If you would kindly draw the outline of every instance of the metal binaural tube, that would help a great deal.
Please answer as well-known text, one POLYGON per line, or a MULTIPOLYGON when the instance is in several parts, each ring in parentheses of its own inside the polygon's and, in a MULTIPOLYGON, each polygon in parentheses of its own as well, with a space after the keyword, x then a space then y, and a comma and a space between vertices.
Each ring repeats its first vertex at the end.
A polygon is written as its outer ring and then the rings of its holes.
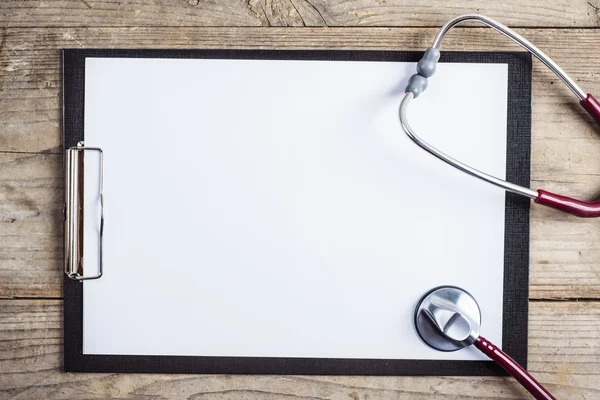
POLYGON ((455 18, 446 23, 439 31, 433 43, 432 47, 439 50, 446 35, 453 27, 463 22, 472 21, 478 22, 488 26, 509 38, 531 53, 551 70, 570 88, 580 101, 586 99, 587 95, 572 78, 549 57, 538 48, 526 39, 508 27, 490 18, 477 14, 467 14, 455 18))
POLYGON ((500 179, 469 166, 451 157, 422 140, 412 129, 408 123, 406 113, 407 107, 413 97, 413 93, 407 92, 402 100, 399 111, 402 128, 412 141, 425 150, 436 157, 454 167, 472 176, 474 176, 494 185, 498 186, 510 192, 525 196, 535 200, 538 196, 538 192, 534 190, 500 179))
POLYGON ((600 217, 600 201, 592 202, 583 201, 541 190, 536 191, 492 176, 469 166, 447 155, 426 142, 416 135, 407 122, 406 111, 409 102, 420 95, 428 86, 428 78, 435 73, 436 65, 440 57, 440 48, 445 37, 451 29, 462 22, 471 21, 479 22, 501 33, 518 44, 536 57, 559 77, 578 97, 582 106, 596 122, 600 123, 600 102, 590 94, 586 94, 569 75, 564 72, 555 62, 534 45, 523 37, 506 26, 490 18, 476 14, 470 14, 457 17, 446 23, 437 34, 432 47, 427 49, 423 57, 417 64, 417 73, 410 77, 399 110, 401 125, 406 134, 419 146, 431 154, 461 171, 511 192, 531 198, 537 203, 580 217, 600 217))

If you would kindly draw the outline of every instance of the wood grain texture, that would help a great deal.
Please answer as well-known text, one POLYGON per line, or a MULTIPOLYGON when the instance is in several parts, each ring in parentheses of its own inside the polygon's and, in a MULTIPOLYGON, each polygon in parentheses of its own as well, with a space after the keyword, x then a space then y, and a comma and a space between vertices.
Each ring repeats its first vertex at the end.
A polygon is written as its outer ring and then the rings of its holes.
MULTIPOLYGON (((61 112, 60 95, 60 48, 264 48, 273 49, 344 49, 421 50, 430 45, 437 29, 352 28, 321 29, 247 28, 62 28, 58 29, 3 29, 0 41, 0 141, 0 151, 59 152, 61 141, 59 125, 61 112)), ((581 167, 583 173, 591 174, 598 170, 597 164, 580 162, 585 153, 568 152, 577 158, 560 156, 551 169, 539 169, 536 164, 550 161, 552 155, 565 144, 572 146, 596 144, 599 130, 576 104, 576 99, 541 63, 536 62, 534 68, 534 140, 541 140, 534 147, 534 179, 547 179, 549 175, 564 172, 581 167), (537 148, 549 154, 536 157, 537 148)), ((600 93, 600 72, 597 66, 600 46, 600 29, 520 29, 519 31, 546 50, 587 90, 600 93), (577 50, 578 56, 573 58, 573 49, 577 50)), ((521 50, 516 45, 488 29, 466 28, 450 34, 444 44, 444 50, 505 51, 521 50)))
MULTIPOLYGON (((323 49, 398 49, 421 50, 428 46, 436 29, 356 28, 303 29, 263 28, 61 28, 26 29, 3 29, 0 53, 0 141, 0 159, 0 297, 61 297, 62 174, 60 121, 61 115, 60 49, 68 47, 127 48, 218 48, 323 49)), ((534 66, 533 101, 533 186, 588 199, 600 196, 600 130, 577 104, 576 98, 544 67, 537 61, 534 66)), ((597 221, 580 219, 534 205, 532 212, 531 298, 600 298, 600 226, 597 221)), ((600 94, 600 30, 582 29, 520 29, 519 31, 544 48, 589 91, 600 94), (573 57, 573 49, 577 49, 578 57, 573 57)), ((448 36, 445 48, 457 50, 519 50, 516 46, 489 30, 465 28, 448 36)))
MULTIPOLYGON (((399 399, 530 398, 513 380, 508 378, 221 376, 109 374, 62 374, 62 302, 58 300, 10 300, 14 297, 60 297, 62 277, 62 193, 60 49, 65 47, 138 48, 397 49, 421 51, 429 45, 438 27, 454 15, 476 12, 494 17, 511 26, 537 28, 518 30, 553 56, 586 89, 600 96, 600 0, 464 1, 348 0, 0 0, 0 399, 65 399, 70 398, 177 399, 399 399), (293 25, 302 29, 261 28, 293 25)), ((536 61, 534 68, 532 186, 590 199, 600 197, 600 131, 577 105, 573 95, 536 61)), ((530 370, 561 399, 600 399, 600 309, 597 302, 535 302, 530 305, 530 370)), ((595 220, 583 220, 533 206, 531 229, 531 297, 538 299, 600 298, 600 226, 595 220)), ((443 49, 464 50, 519 50, 513 44, 486 29, 465 28, 448 36, 443 49)))
POLYGON ((47 155, 14 153, 0 155, 0 297, 17 296, 50 296, 59 294, 62 281, 60 274, 62 262, 62 221, 63 183, 62 162, 58 155, 47 155))
MULTIPOLYGON (((342 377, 169 375, 133 374, 62 374, 62 302, 58 300, 4 300, 0 305, 0 399, 62 399, 75 398, 164 399, 168 398, 189 399, 340 399, 458 399, 473 398, 482 399, 501 398, 508 399, 529 398, 524 390, 511 378, 433 377, 342 377)), ((531 304, 529 370, 560 399, 594 399, 600 397, 600 309, 593 303, 535 302, 531 304)))
POLYGON ((337 27, 360 26, 399 26, 408 27, 440 26, 453 16, 474 12, 492 16, 501 16, 504 23, 514 26, 547 27, 596 27, 600 25, 600 3, 596 0, 535 0, 524 2, 516 0, 499 1, 489 0, 470 0, 459 2, 448 0, 422 0, 418 2, 406 0, 184 0, 5 0, 0 3, 0 27, 39 27, 58 26, 62 27, 83 26, 87 27, 108 26, 255 26, 326 26, 337 27))

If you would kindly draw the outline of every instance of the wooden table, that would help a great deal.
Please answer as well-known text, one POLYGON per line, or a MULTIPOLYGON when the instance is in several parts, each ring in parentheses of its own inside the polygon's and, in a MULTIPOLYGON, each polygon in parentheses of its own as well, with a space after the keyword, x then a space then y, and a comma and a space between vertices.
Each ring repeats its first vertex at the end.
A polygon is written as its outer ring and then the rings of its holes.
MULTIPOLYGON (((61 48, 227 48, 310 49, 391 49, 422 50, 429 46, 436 31, 447 19, 463 13, 477 12, 500 19, 544 49, 588 91, 600 96, 600 0, 559 0, 507 1, 303 0, 6 0, 0 2, 0 399, 130 398, 249 399, 355 399, 528 398, 528 394, 509 378, 481 377, 336 377, 68 374, 62 372, 62 212, 63 194, 61 122, 61 48)), ((538 207, 532 207, 529 348, 530 371, 561 399, 600 399, 600 221, 579 219, 538 207)), ((538 61, 534 63, 532 186, 590 199, 600 196, 600 130, 579 107, 574 96, 538 61)), ((443 44, 446 50, 520 50, 493 31, 473 26, 456 29, 443 44)))

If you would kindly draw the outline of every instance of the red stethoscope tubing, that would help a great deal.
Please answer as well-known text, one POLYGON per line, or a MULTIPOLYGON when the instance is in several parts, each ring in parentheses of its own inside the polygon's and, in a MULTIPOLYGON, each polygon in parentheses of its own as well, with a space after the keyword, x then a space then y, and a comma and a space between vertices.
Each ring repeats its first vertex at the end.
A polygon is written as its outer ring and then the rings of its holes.
POLYGON ((538 400, 556 400, 554 396, 547 390, 532 376, 515 361, 500 349, 488 340, 480 336, 474 344, 477 349, 496 362, 511 375, 527 390, 538 400))
MULTIPOLYGON (((543 190, 538 190, 538 196, 534 200, 535 203, 547 206, 576 216, 589 218, 594 217, 600 217, 600 201, 596 202, 587 202, 556 194, 543 190)), ((579 102, 582 106, 600 126, 600 102, 589 93, 586 98, 579 102)))
POLYGON ((539 188, 537 198, 534 199, 534 203, 542 205, 580 217, 591 218, 600 217, 600 202, 587 202, 560 195, 540 189, 539 188))
POLYGON ((580 103, 584 109, 588 112, 593 119, 600 125, 600 103, 595 97, 588 93, 586 98, 580 101, 580 103))

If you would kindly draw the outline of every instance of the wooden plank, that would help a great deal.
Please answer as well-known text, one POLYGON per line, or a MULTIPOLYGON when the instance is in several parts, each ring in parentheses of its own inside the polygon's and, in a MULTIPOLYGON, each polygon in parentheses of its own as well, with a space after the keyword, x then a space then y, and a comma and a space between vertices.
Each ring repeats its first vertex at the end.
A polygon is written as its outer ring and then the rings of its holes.
MULTIPOLYGON (((60 157, 49 155, 61 152, 60 112, 60 49, 65 47, 180 48, 367 49, 398 49, 421 50, 427 47, 436 29, 351 28, 335 29, 188 28, 62 28, 58 29, 4 29, 0 56, 0 151, 11 152, 44 153, 37 156, 29 154, 1 154, 0 187, 11 187, 15 194, 0 190, 0 239, 0 297, 38 296, 43 297, 60 297, 62 178, 60 157), (30 197, 39 215, 27 214, 23 200, 30 197)), ((533 186, 589 199, 600 195, 600 130, 579 107, 571 93, 537 61, 534 68, 533 135, 533 186)), ((584 220, 534 206, 532 214, 531 298, 596 298, 600 296, 600 233, 594 220, 584 220)), ((594 93, 600 93, 599 52, 600 30, 562 29, 520 29, 519 31, 544 48, 584 87, 594 93), (578 49, 578 56, 573 58, 573 49, 578 49)), ((519 50, 516 46, 488 30, 465 28, 449 36, 444 48, 458 50, 519 50)))
POLYGON ((48 297, 61 295, 62 278, 60 273, 62 264, 62 229, 63 177, 61 156, 54 154, 0 154, 0 297, 24 296, 48 297))
MULTIPOLYGON (((5 29, 0 48, 0 151, 59 152, 61 141, 59 125, 61 113, 60 88, 60 48, 220 48, 321 49, 401 49, 421 51, 429 46, 435 34, 435 29, 346 28, 342 29, 312 29, 210 28, 67 28, 61 29, 5 29)), ((545 141, 534 146, 534 152, 542 145, 557 149, 576 138, 582 146, 595 145, 598 131, 591 121, 577 105, 574 96, 543 66, 537 61, 534 68, 534 139, 545 141)), ((592 92, 600 92, 598 44, 600 40, 600 30, 548 30, 522 29, 518 30, 548 51, 582 86, 592 92), (577 49, 578 57, 573 57, 573 49, 577 49)), ((466 28, 450 34, 444 46, 446 50, 510 51, 521 49, 491 30, 466 28)), ((535 164, 545 159, 533 157, 535 178, 540 179, 574 168, 589 166, 588 170, 597 171, 593 165, 559 157, 563 164, 557 164, 549 171, 540 170, 535 164)))
POLYGON ((600 3, 596 0, 534 0, 526 2, 510 0, 500 2, 491 0, 459 2, 448 0, 439 1, 431 0, 416 2, 404 0, 254 0, 238 1, 198 0, 146 1, 124 0, 11 0, 0 2, 0 26, 11 27, 85 26, 89 27, 106 26, 110 27, 125 26, 327 26, 335 27, 360 26, 402 26, 406 27, 441 26, 451 17, 469 13, 478 13, 497 17, 505 23, 514 26, 545 27, 591 27, 600 25, 600 3))
MULTIPOLYGON (((250 399, 296 398, 319 399, 400 399, 529 398, 526 392, 511 378, 480 377, 361 377, 249 376, 114 374, 62 374, 62 302, 57 300, 5 300, 0 303, 0 399, 63 399, 84 397, 88 399, 111 398, 137 398, 250 399)), ((533 302, 530 307, 529 370, 559 398, 579 399, 600 397, 600 309, 593 303, 533 302)))

